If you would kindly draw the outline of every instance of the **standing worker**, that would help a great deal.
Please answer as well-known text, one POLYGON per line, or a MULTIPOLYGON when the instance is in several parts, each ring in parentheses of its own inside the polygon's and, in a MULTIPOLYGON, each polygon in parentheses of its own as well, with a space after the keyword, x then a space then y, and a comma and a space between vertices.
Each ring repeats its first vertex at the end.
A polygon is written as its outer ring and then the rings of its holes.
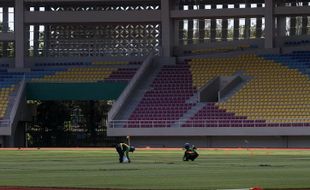
POLYGON ((185 143, 184 147, 185 151, 183 158, 183 161, 187 161, 191 160, 194 161, 199 155, 196 150, 198 149, 193 145, 188 144, 190 143, 185 143))
POLYGON ((130 146, 125 143, 120 143, 116 145, 116 151, 118 152, 119 156, 119 162, 122 163, 127 161, 127 159, 129 164, 131 161, 129 157, 129 152, 133 152, 135 151, 135 147, 134 146, 130 146))

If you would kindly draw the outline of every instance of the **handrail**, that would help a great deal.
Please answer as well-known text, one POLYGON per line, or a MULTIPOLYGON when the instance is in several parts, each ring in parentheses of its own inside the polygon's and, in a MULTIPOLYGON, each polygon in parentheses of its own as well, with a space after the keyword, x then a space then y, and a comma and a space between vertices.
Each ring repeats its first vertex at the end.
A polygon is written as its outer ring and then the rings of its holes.
POLYGON ((16 98, 12 107, 12 111, 11 109, 9 120, 10 120, 10 126, 12 126, 14 120, 17 112, 17 110, 21 100, 21 97, 24 91, 26 82, 25 75, 24 75, 23 79, 20 84, 19 89, 18 89, 16 98))
POLYGON ((150 53, 148 57, 146 58, 141 66, 133 77, 128 84, 112 107, 108 114, 108 121, 111 121, 113 117, 114 118, 117 113, 121 108, 125 102, 130 93, 136 85, 136 84, 141 77, 144 73, 148 66, 152 63, 153 53, 150 53))
POLYGON ((109 128, 171 128, 173 123, 173 127, 214 127, 271 127, 310 127, 310 119, 305 119, 291 118, 289 119, 279 119, 278 122, 267 122, 261 119, 254 120, 230 119, 225 120, 225 119, 221 120, 217 119, 195 120, 190 121, 184 120, 177 120, 179 121, 171 120, 113 120, 108 123, 109 128), (174 124, 177 123, 177 125, 174 124))

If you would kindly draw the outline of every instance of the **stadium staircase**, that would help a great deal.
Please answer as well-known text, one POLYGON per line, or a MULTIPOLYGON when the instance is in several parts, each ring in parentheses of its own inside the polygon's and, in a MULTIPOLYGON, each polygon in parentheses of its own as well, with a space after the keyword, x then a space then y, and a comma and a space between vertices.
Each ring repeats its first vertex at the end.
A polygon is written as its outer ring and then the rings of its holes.
POLYGON ((150 86, 150 85, 154 80, 160 70, 160 63, 152 63, 150 67, 143 73, 140 80, 138 80, 135 86, 136 87, 131 90, 131 95, 129 96, 128 97, 126 101, 131 103, 124 105, 124 106, 118 113, 115 117, 114 120, 127 120, 130 118, 129 117, 138 105, 147 91, 149 90, 150 86))

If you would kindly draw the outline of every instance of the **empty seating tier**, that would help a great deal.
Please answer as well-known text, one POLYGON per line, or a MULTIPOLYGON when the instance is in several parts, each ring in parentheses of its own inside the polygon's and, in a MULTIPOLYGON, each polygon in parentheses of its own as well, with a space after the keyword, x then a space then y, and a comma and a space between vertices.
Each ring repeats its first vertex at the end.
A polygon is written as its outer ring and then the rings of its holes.
POLYGON ((309 77, 303 74, 296 69, 291 69, 273 61, 264 59, 255 55, 246 55, 232 58, 193 59, 190 63, 193 76, 193 82, 195 87, 199 88, 216 76, 227 75, 231 75, 236 72, 243 71, 245 75, 251 76, 251 80, 240 90, 230 98, 227 102, 217 103, 218 107, 229 112, 235 113, 236 116, 245 116, 250 120, 265 120, 270 123, 305 123, 310 122, 309 116, 310 112, 310 84, 309 77))
MULTIPOLYGON (((192 87, 192 77, 187 64, 181 65, 165 65, 162 67, 160 72, 155 79, 141 101, 131 115, 129 120, 138 121, 140 126, 150 126, 155 122, 160 126, 173 124, 177 120, 188 110, 192 107, 192 104, 186 102, 193 94, 195 92, 195 88, 192 87)), ((134 126, 138 123, 130 123, 134 126)))

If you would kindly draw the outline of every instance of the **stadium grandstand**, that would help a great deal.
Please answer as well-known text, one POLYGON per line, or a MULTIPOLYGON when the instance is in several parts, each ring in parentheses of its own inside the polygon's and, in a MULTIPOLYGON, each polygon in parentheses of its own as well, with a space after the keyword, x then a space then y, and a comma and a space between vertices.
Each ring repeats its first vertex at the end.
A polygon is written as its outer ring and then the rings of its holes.
POLYGON ((106 132, 109 137, 127 137, 134 146, 141 147, 178 147, 188 141, 200 147, 310 147, 310 0, 133 0, 0 0, 0 147, 20 147, 27 146, 27 128, 25 123, 32 122, 36 109, 29 101, 58 101, 79 100, 94 101, 105 100, 113 102, 111 109, 107 113, 106 132))

